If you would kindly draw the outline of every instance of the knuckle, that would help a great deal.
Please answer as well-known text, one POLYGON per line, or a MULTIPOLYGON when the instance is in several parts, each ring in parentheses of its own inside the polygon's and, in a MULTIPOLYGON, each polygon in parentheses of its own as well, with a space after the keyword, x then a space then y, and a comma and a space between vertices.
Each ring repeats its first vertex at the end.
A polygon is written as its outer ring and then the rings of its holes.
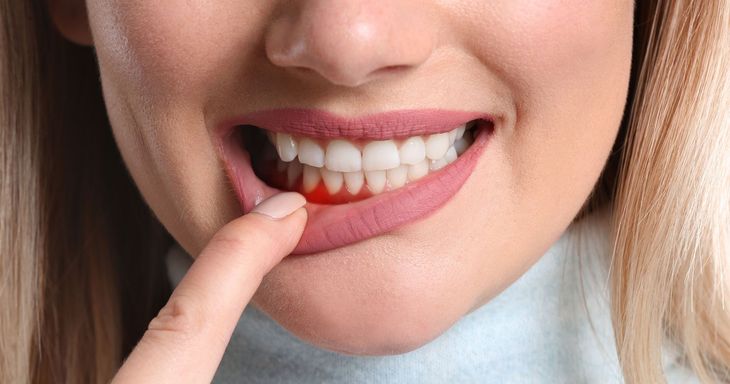
POLYGON ((191 298, 180 295, 173 295, 168 302, 160 311, 156 317, 150 322, 145 333, 145 337, 152 340, 162 341, 167 340, 173 340, 177 343, 192 339, 204 331, 205 323, 202 311, 197 308, 191 298))
POLYGON ((215 235, 211 244, 213 244, 217 251, 221 251, 230 252, 235 251, 241 249, 245 249, 250 246, 248 236, 242 236, 239 234, 233 233, 233 231, 224 231, 215 235))
POLYGON ((277 241, 273 233, 262 225, 257 225, 253 225, 239 226, 226 228, 226 230, 217 233, 214 238, 216 245, 220 250, 227 251, 255 251, 258 246, 265 244, 268 246, 274 245, 278 245, 279 241, 277 241))

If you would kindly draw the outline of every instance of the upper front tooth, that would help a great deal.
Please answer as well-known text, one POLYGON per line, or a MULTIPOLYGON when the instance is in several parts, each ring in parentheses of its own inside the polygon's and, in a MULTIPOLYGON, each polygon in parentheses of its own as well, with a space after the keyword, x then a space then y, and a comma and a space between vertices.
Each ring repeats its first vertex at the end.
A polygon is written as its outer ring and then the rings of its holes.
POLYGON ((291 135, 283 133, 276 133, 276 145, 277 151, 281 160, 288 162, 293 160, 297 155, 297 143, 291 135))
POLYGON ((411 165, 419 163, 424 160, 425 156, 425 144, 423 140, 420 136, 416 136, 407 139, 402 143, 399 151, 400 159, 400 163, 411 165))
POLYGON ((393 140, 386 140, 382 141, 373 141, 364 146, 362 157, 362 169, 365 171, 374 171, 391 169, 400 165, 400 160, 397 146, 393 140))
POLYGON ((425 144, 426 146, 426 156, 430 159, 435 160, 440 159, 444 156, 450 145, 449 141, 449 137, 448 133, 432 134, 427 139, 425 144))
POLYGON ((325 157, 325 165, 329 170, 341 172, 353 172, 361 170, 362 163, 361 154, 358 148, 348 141, 344 140, 333 140, 328 144, 325 157))
POLYGON ((299 159, 301 163, 309 165, 313 167, 324 167, 324 152, 321 147, 317 143, 310 139, 306 138, 302 138, 299 143, 298 153, 299 159))

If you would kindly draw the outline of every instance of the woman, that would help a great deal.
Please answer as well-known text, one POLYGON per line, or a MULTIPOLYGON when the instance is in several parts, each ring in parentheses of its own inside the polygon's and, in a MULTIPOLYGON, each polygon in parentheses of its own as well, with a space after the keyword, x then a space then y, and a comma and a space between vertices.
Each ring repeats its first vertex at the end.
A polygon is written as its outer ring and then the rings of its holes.
POLYGON ((643 383, 663 380, 663 343, 668 340, 681 347, 680 360, 705 382, 729 380, 730 330, 727 307, 728 221, 728 86, 730 5, 725 1, 581 2, 413 2, 409 1, 177 2, 52 0, 48 3, 4 0, 2 5, 2 227, 1 354, 3 382, 77 382, 115 380, 119 382, 204 381, 212 379, 243 308, 260 309, 293 335, 315 347, 348 355, 400 355, 436 343, 458 320, 484 306, 522 276, 571 228, 609 210, 610 304, 617 356, 625 381, 643 383), (171 296, 163 261, 173 242, 197 259, 171 296))

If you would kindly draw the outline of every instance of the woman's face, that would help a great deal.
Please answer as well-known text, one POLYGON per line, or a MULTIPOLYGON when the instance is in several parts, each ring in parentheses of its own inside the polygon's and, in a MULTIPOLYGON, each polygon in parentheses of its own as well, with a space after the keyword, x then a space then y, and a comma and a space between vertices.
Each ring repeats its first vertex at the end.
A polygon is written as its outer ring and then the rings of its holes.
POLYGON ((632 47, 633 1, 532 0, 454 1, 393 0, 205 1, 87 0, 88 18, 100 68, 104 95, 113 131, 124 159, 143 196, 163 224, 189 253, 196 255, 219 228, 280 187, 305 191, 310 201, 308 227, 295 255, 285 258, 264 279, 252 302, 294 334, 323 348, 354 354, 392 354, 410 351, 440 335, 462 316, 486 303, 524 273, 561 235, 587 198, 604 165, 618 131, 627 96, 632 47), (267 155, 251 149, 267 147, 248 134, 264 128, 274 133, 284 157, 299 156, 288 163, 267 163, 267 155), (454 151, 470 145, 470 140, 440 135, 474 119, 481 119, 464 137, 475 134, 475 142, 452 163, 454 151))

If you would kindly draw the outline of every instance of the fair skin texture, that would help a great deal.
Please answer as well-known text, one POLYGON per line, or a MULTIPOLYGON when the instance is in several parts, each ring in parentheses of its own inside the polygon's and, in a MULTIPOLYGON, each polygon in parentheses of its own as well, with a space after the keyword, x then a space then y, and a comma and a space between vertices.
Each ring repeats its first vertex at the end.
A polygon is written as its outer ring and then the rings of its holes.
POLYGON ((81 44, 93 45, 98 56, 105 99, 113 131, 132 177, 155 214, 180 244, 197 260, 179 289, 196 292, 185 308, 216 327, 193 338, 188 332, 170 332, 144 339, 128 360, 121 371, 130 381, 141 382, 151 374, 211 379, 233 327, 245 305, 256 305, 295 335, 319 347, 350 354, 380 355, 410 352, 436 338, 466 314, 488 302, 530 268, 568 226, 588 196, 605 163, 619 128, 627 94, 631 60, 633 9, 632 1, 363 1, 305 0, 294 2, 270 1, 186 1, 88 0, 85 7, 72 0, 51 1, 55 23, 66 37, 81 44), (301 233, 305 215, 294 215, 266 227, 272 236, 249 237, 239 203, 232 194, 211 139, 213 124, 228 115, 278 107, 312 107, 350 117, 393 109, 434 108, 477 110, 498 115, 492 142, 459 192, 434 214, 380 236, 305 257, 285 257, 299 237, 272 241, 279 233, 301 233), (247 250, 215 245, 219 230, 253 245, 247 250), (281 61, 285 46, 305 46, 303 54, 281 61), (240 288, 221 289, 220 281, 239 282, 240 288), (177 336, 191 342, 171 342, 177 336), (205 311, 213 305, 226 310, 205 311), (224 224, 243 220, 239 227, 224 224))

